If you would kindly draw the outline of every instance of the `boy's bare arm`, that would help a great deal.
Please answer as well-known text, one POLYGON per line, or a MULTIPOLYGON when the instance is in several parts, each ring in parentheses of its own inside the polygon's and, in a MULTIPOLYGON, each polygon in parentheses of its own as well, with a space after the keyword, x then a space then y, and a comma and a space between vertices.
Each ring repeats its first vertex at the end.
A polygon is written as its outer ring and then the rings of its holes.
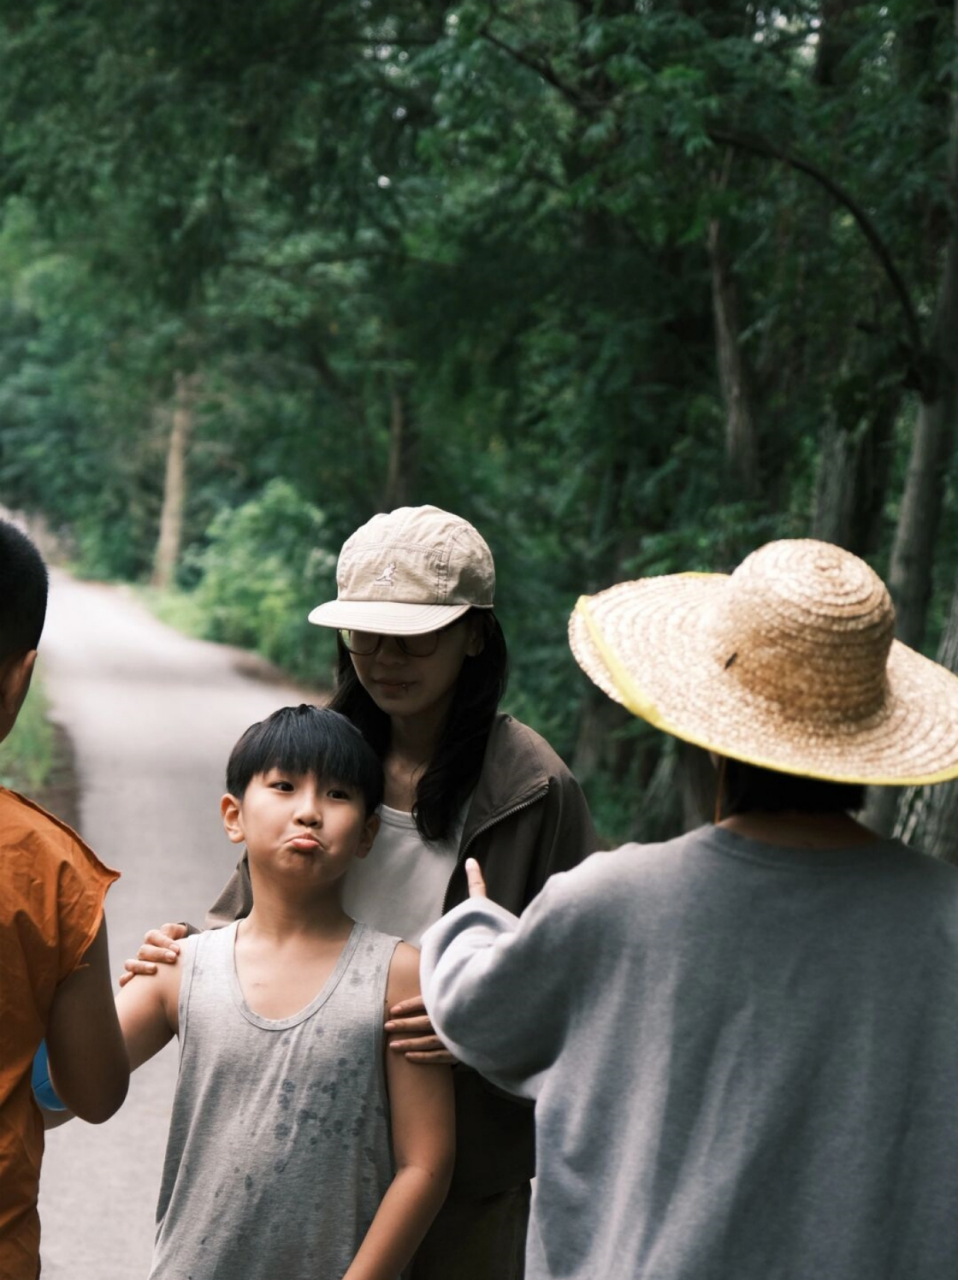
MULTIPOLYGON (((391 1051, 404 1053, 411 1062, 456 1065, 458 1061, 436 1034, 422 997, 417 988, 417 995, 413 998, 399 1003, 389 1009, 389 1019, 385 1025, 391 1051)), ((485 885, 476 859, 466 859, 466 868, 471 896, 486 896, 485 885)), ((141 948, 140 958, 144 958, 145 948, 141 948)))
POLYGON ((106 925, 104 920, 77 970, 60 983, 55 992, 46 1033, 46 1039, 52 1083, 69 1110, 88 1122, 101 1123, 114 1114, 126 1097, 130 1069, 113 999, 109 969, 106 925))
MULTIPOLYGON (((397 1170, 363 1242, 343 1280, 390 1280, 406 1266, 445 1198, 451 1176, 454 1156, 454 1113, 451 1071, 446 1065, 426 1066, 408 1061, 404 1053, 386 1053, 386 1070, 391 1112, 392 1137, 397 1170)), ((418 951, 402 942, 396 948, 390 969, 386 1007, 419 995, 418 951)))
POLYGON ((150 980, 140 979, 128 982, 116 996, 116 1007, 131 1067, 133 1071, 162 1049, 178 1031, 178 1006, 181 966, 172 967, 165 966, 150 980))

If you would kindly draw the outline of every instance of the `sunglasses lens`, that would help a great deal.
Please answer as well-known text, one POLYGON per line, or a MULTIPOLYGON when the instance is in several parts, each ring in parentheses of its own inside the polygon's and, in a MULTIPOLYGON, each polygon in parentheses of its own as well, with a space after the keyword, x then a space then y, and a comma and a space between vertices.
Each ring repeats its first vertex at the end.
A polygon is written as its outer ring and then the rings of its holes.
POLYGON ((430 657, 438 650, 441 633, 458 624, 453 623, 445 627, 419 635, 385 637, 377 633, 347 629, 340 629, 340 635, 345 646, 349 652, 362 656, 369 656, 376 652, 384 639, 392 639, 403 653, 416 657, 430 657))
POLYGON ((414 636, 403 637, 400 643, 405 652, 411 656, 422 657, 431 656, 436 650, 438 646, 438 632, 434 631, 414 636))
POLYGON ((380 638, 379 634, 354 630, 341 630, 340 634, 347 649, 352 653, 362 655, 372 654, 378 646, 380 638))

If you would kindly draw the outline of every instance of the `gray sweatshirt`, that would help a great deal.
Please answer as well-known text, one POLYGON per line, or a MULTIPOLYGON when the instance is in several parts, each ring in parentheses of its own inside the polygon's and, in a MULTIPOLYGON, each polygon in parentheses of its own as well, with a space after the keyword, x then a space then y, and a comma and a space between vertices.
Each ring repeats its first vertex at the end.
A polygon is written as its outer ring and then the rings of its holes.
POLYGON ((666 844, 624 847, 551 879, 520 920, 484 899, 465 902, 426 932, 422 958, 424 999, 439 1033, 457 1055, 499 1086, 535 1101, 538 1167, 527 1253, 527 1280, 953 1280, 958 1274, 958 872, 892 841, 836 850, 779 849, 709 826, 666 844))

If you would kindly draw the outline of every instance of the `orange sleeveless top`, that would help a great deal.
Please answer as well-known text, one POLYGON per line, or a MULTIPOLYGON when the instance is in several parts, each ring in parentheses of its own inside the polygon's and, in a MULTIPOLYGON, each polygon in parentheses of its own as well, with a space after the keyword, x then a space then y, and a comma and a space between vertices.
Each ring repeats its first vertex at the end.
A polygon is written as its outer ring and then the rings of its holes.
POLYGON ((43 1144, 43 1123, 31 1091, 31 1063, 45 1033, 56 986, 76 969, 100 927, 105 893, 119 873, 108 869, 68 826, 16 793, 0 788, 0 1275, 5 1280, 35 1280, 39 1266, 39 1224, 37 1200, 43 1144))

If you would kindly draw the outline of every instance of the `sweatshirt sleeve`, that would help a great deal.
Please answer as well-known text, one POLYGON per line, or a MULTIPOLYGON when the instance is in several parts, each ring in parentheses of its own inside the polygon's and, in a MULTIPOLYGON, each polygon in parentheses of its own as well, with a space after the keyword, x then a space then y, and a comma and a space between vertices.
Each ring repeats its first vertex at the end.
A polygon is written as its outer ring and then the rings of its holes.
POLYGON ((573 1015, 565 937, 571 916, 561 874, 553 878, 520 919, 487 898, 472 898, 462 903, 428 929, 422 941, 421 970, 423 999, 438 1034, 461 1061, 474 1068, 496 1086, 523 1097, 536 1099, 543 1075, 559 1054, 573 1015))

